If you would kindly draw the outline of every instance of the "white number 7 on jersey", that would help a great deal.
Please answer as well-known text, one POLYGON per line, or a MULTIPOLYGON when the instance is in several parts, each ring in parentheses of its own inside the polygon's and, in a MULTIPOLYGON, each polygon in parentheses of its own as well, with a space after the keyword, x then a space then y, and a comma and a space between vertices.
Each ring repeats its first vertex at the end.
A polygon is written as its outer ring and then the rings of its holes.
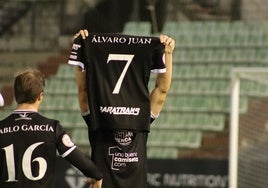
POLYGON ((125 54, 109 54, 107 62, 107 64, 112 60, 127 61, 127 62, 118 80, 112 93, 114 94, 118 94, 121 87, 122 82, 124 78, 128 68, 129 68, 130 63, 131 63, 134 56, 135 55, 125 54))

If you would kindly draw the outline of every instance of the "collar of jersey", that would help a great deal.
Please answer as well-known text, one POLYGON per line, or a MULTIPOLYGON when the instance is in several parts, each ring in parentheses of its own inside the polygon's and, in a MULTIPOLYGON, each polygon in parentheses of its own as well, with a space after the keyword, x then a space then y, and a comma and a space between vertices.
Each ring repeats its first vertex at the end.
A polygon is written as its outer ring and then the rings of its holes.
POLYGON ((19 113, 24 112, 37 113, 37 111, 30 109, 26 109, 22 110, 14 110, 13 113, 19 113))

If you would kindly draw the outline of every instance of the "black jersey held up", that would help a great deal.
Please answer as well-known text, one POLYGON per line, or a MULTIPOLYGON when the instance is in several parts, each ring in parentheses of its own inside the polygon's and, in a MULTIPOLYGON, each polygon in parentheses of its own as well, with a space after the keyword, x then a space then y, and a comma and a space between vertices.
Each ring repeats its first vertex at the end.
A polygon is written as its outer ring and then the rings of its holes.
POLYGON ((98 128, 111 129, 124 129, 142 131, 149 131, 150 107, 148 84, 151 72, 164 73, 166 69, 165 68, 163 53, 164 49, 164 45, 160 43, 159 38, 112 34, 91 34, 84 40, 80 37, 74 41, 69 59, 68 64, 80 66, 86 73, 88 98, 91 115, 91 123, 90 127, 94 130, 98 128))

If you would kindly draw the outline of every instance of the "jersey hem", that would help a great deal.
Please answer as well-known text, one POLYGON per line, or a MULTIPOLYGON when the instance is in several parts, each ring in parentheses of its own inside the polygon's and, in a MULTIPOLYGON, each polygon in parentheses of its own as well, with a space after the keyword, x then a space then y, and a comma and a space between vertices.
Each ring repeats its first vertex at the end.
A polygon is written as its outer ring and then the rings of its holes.
POLYGON ((84 64, 82 62, 78 61, 69 60, 68 63, 70 65, 80 66, 82 69, 82 70, 86 69, 84 67, 84 64))

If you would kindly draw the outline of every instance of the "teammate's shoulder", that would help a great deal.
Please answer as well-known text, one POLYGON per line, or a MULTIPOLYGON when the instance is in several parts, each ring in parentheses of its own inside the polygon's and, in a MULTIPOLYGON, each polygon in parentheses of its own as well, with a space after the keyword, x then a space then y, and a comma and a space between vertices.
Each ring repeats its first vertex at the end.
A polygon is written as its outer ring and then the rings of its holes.
POLYGON ((58 121, 57 119, 46 116, 47 115, 37 114, 39 115, 39 119, 40 118, 45 122, 51 122, 52 123, 53 122, 57 124, 59 123, 59 119, 58 121))
POLYGON ((10 122, 10 121, 12 114, 10 114, 5 117, 1 119, 0 120, 0 126, 4 124, 6 122, 10 122))

